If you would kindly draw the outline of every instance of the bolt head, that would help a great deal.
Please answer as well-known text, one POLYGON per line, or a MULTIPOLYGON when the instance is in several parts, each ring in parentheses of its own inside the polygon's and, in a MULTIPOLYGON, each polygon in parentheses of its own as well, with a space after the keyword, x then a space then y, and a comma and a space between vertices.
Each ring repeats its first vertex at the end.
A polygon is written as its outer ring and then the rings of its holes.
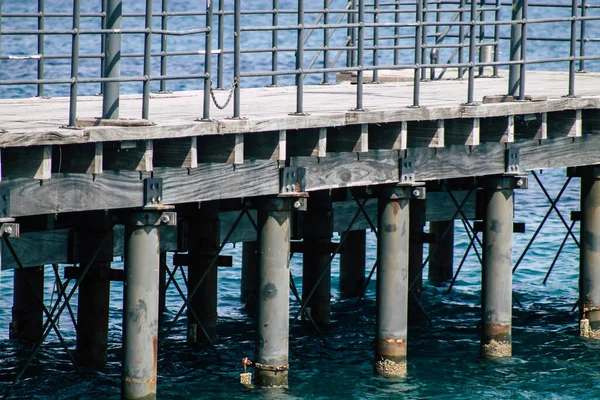
POLYGON ((170 218, 169 215, 165 214, 161 217, 161 222, 165 224, 169 223, 170 222, 170 218))
POLYGON ((522 187, 523 185, 523 181, 522 179, 518 179, 515 184, 516 184, 517 187, 522 187))
POLYGON ((420 197, 421 193, 418 189, 414 189, 412 193, 414 197, 420 197))
POLYGON ((293 207, 297 209, 301 207, 301 202, 298 200, 296 200, 293 205, 293 207))
POLYGON ((5 228, 4 226, 3 233, 10 236, 13 232, 13 230, 11 226, 6 226, 5 228))

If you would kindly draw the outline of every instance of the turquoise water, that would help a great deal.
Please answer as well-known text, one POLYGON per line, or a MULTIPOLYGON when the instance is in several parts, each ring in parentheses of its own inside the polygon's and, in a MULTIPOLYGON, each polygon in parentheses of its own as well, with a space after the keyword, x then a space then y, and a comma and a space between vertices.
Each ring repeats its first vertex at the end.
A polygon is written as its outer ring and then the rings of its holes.
MULTIPOLYGON (((577 300, 578 252, 574 242, 568 241, 547 283, 541 282, 566 232, 558 216, 553 214, 514 276, 514 290, 523 307, 515 306, 513 312, 513 358, 483 363, 479 358, 479 336, 478 331, 481 269, 474 254, 469 255, 452 291, 424 283, 423 304, 433 324, 425 322, 410 327, 408 348, 409 368, 408 380, 398 381, 374 377, 372 372, 373 344, 375 325, 375 274, 363 301, 340 299, 338 290, 339 268, 336 258, 332 270, 332 324, 325 332, 329 346, 325 346, 310 327, 296 326, 290 333, 290 388, 286 390, 268 390, 242 387, 239 383, 240 359, 254 354, 255 327, 239 300, 241 247, 228 246, 224 253, 234 255, 234 267, 219 270, 218 359, 210 350, 189 348, 185 343, 185 317, 181 320, 159 351, 159 398, 170 398, 324 399, 328 398, 487 399, 574 399, 599 397, 600 344, 577 336, 577 312, 570 311, 577 300)), ((119 398, 122 283, 112 283, 109 361, 103 372, 88 371, 82 376, 76 374, 56 336, 52 333, 13 395, 18 398, 119 398)), ((29 352, 30 346, 7 340, 12 301, 12 271, 2 271, 0 281, 0 392, 7 388, 29 352)), ((531 178, 530 188, 516 193, 515 221, 527 223, 527 233, 515 234, 513 261, 517 259, 546 211, 549 203, 531 178)), ((1 61, 0 78, 31 77, 35 74, 33 61, 9 62, 1 61)), ((3 54, 32 54, 34 42, 27 38, 15 39, 5 36, 3 40, 3 54)), ((579 186, 574 179, 558 205, 567 219, 569 211, 578 210, 579 186)), ((553 196, 565 180, 565 170, 544 171, 541 178, 553 196)), ((201 57, 181 57, 182 63, 169 71, 177 74, 178 68, 193 73, 202 71, 201 57)), ((468 244, 468 238, 457 220, 455 260, 457 266, 468 244)), ((75 331, 67 313, 60 320, 60 328, 71 350, 75 345, 75 331)), ((2 0, 3 12, 33 11, 33 2, 2 0)), ((34 94, 34 86, 14 88, 0 87, 0 97, 22 97, 34 94)), ((67 61, 59 60, 47 63, 47 76, 60 77, 68 75, 67 61)), ((171 321, 181 304, 178 293, 171 286, 167 300, 169 311, 163 319, 171 321)), ((173 38, 172 48, 202 48, 202 40, 173 38)), ((367 269, 373 264, 376 253, 375 235, 368 233, 367 269)), ((46 269, 46 304, 55 299, 51 269, 46 269)), ((534 55, 563 54, 559 48, 529 46, 534 55)), ((68 39, 47 43, 48 51, 68 52, 68 39)), ((168 82, 171 90, 200 88, 200 82, 168 82)), ((301 257, 292 258, 292 270, 297 286, 301 284, 301 257)), ((98 61, 82 61, 81 72, 86 76, 95 74, 98 61)), ((139 60, 123 61, 124 72, 139 73, 139 60)), ((46 8, 65 12, 70 2, 56 0, 46 8)), ((139 51, 142 37, 135 37, 124 45, 130 51, 139 51)), ((66 94, 66 86, 49 86, 46 93, 55 96, 66 94)), ((260 58, 248 56, 244 69, 264 67, 269 63, 251 64, 260 58)), ((187 29, 199 21, 181 18, 176 29, 187 29)), ((281 70, 293 66, 293 55, 281 56, 281 70)), ((258 34, 249 39, 264 47, 268 46, 267 38, 258 34)), ((140 11, 143 2, 126 2, 127 11, 140 11)), ((97 42, 81 41, 85 51, 96 52, 97 42)), ((557 35, 567 32, 563 24, 545 28, 557 35)), ((123 84, 123 92, 139 92, 140 84, 123 84)), ((94 94, 98 88, 94 85, 81 85, 82 94, 94 94)), ((172 0, 173 9, 184 9, 189 2, 172 0)), ((282 43, 294 43, 294 35, 281 33, 282 43)), ((246 83, 253 86, 261 86, 266 81, 258 79, 246 83)), ((291 316, 299 309, 297 303, 291 298, 291 316)), ((58 19, 56 25, 69 26, 69 19, 58 19)), ((291 1, 281 1, 282 8, 293 8, 291 1)), ((5 17, 2 29, 15 23, 5 17)), ((98 5, 86 2, 87 10, 95 10, 98 5)), ((321 77, 313 76, 306 83, 317 83, 321 77)), ((231 60, 226 59, 226 70, 230 76, 231 60)), ((389 59, 390 52, 382 54, 382 63, 389 59)), ((290 83, 292 78, 284 78, 281 83, 290 83)), ((564 62, 551 68, 565 68, 564 62)), ((75 297, 72 306, 77 312, 75 297)), ((256 7, 257 2, 244 6, 256 7)))

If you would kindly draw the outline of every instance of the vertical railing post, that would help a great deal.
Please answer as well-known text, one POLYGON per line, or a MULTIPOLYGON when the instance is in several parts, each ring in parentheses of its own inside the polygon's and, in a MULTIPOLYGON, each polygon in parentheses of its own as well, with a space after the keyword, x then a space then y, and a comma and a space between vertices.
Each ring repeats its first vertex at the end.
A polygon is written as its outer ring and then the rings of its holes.
POLYGON ((142 119, 148 119, 149 115, 149 108, 150 86, 151 82, 150 78, 151 72, 151 55, 152 33, 151 34, 152 26, 152 16, 153 0, 146 0, 145 21, 144 46, 144 62, 143 71, 144 77, 143 86, 142 109, 142 119))
POLYGON ((475 23, 477 12, 477 0, 470 0, 471 2, 470 22, 469 43, 469 57, 468 80, 468 95, 467 104, 474 104, 475 67, 476 45, 475 47, 476 37, 476 27, 475 23))
MULTIPOLYGON (((423 5, 422 14, 423 12, 422 21, 423 25, 422 30, 422 43, 420 61, 421 64, 426 64, 427 57, 426 52, 427 52, 428 34, 427 24, 426 26, 428 11, 428 4, 429 0, 423 0, 423 5)), ((421 71, 421 80, 427 80, 427 72, 424 67, 421 71)))
MULTIPOLYGON (((459 25, 458 51, 458 63, 463 65, 464 61, 464 36, 465 38, 464 31, 464 25, 459 25)), ((461 23, 465 22, 465 14, 466 0, 460 0, 459 11, 459 18, 461 23)), ((464 73, 464 68, 459 66, 458 69, 458 74, 457 78, 462 80, 464 73)))
MULTIPOLYGON (((37 76, 39 80, 44 79, 44 62, 45 64, 44 55, 44 33, 38 33, 37 40, 37 46, 39 58, 37 64, 37 76)), ((38 22, 37 20, 38 31, 43 31, 45 26, 45 0, 38 0, 38 22)), ((37 88, 37 97, 44 97, 44 83, 38 83, 37 88)))
POLYGON ((575 96, 575 81, 576 63, 577 35, 577 16, 578 0, 572 0, 571 15, 570 38, 570 50, 569 73, 569 89, 568 96, 571 97, 575 96))
MULTIPOLYGON (((585 46, 586 36, 585 38, 586 30, 586 22, 584 18, 587 16, 587 0, 581 0, 581 15, 582 21, 581 19, 580 34, 580 57, 585 57, 585 46)), ((585 72, 585 60, 581 59, 579 61, 579 72, 585 72)))
POLYGON ((71 73, 70 96, 69 119, 69 127, 76 127, 77 112, 78 74, 80 27, 80 0, 73 0, 73 7, 72 23, 73 31, 72 35, 71 58, 71 73))
POLYGON ((211 69, 212 49, 212 38, 213 16, 213 1, 206 1, 206 7, 205 26, 206 26, 205 41, 204 72, 206 76, 204 80, 203 120, 207 120, 210 119, 210 111, 211 101, 210 94, 212 83, 211 79, 212 67, 211 69))
MULTIPOLYGON (((378 64, 379 50, 379 26, 378 28, 379 20, 379 14, 380 0, 374 0, 374 6, 373 21, 375 25, 373 29, 373 65, 375 68, 378 64)), ((378 70, 374 69, 372 72, 372 83, 378 83, 378 70)))
MULTIPOLYGON (((100 75, 103 76, 105 69, 106 55, 106 51, 105 34, 100 35, 101 54, 102 56, 100 60, 100 75)), ((102 30, 106 29, 107 4, 107 0, 102 0, 101 7, 101 11, 100 26, 102 30)), ((99 93, 103 95, 104 89, 104 83, 101 82, 99 86, 99 93)))
POLYGON ((217 88, 221 89, 223 88, 224 70, 224 32, 225 16, 224 12, 225 8, 225 0, 219 0, 218 27, 218 37, 217 41, 218 45, 217 66, 217 88))
MULTIPOLYGON (((494 52, 493 59, 494 63, 499 63, 499 56, 500 50, 499 52, 500 32, 500 25, 494 25, 494 52)), ((500 12, 501 4, 501 0, 496 0, 495 5, 494 21, 496 22, 500 20, 501 15, 500 12)), ((494 64, 493 69, 493 77, 498 77, 499 67, 497 64, 494 64)))
MULTIPOLYGON (((329 68, 329 29, 325 28, 323 30, 323 48, 324 46, 323 55, 323 68, 325 69, 329 68)), ((328 9, 330 0, 324 0, 323 3, 324 10, 323 11, 323 23, 325 27, 328 26, 330 14, 328 9)), ((323 78, 321 84, 328 84, 328 73, 324 71, 323 78)))
MULTIPOLYGON (((161 40, 160 75, 163 77, 167 75, 167 50, 168 52, 167 35, 163 33, 168 30, 168 0, 162 0, 161 11, 161 29, 163 32, 161 35, 161 40)), ((165 79, 161 79, 160 84, 160 92, 165 93, 167 92, 167 82, 165 79)))
POLYGON ((364 64, 364 33, 365 11, 365 7, 364 0, 359 0, 358 21, 359 25, 358 30, 358 37, 357 60, 358 65, 357 78, 356 106, 355 110, 360 111, 364 110, 363 106, 363 102, 364 64))
MULTIPOLYGON (((523 4, 523 0, 513 0, 512 12, 511 21, 512 19, 510 46, 510 62, 519 61, 521 58, 522 34, 523 4)), ((511 64, 509 67, 509 80, 508 95, 515 96, 518 92, 519 86, 521 82, 520 69, 520 64, 511 64)))
MULTIPOLYGON (((272 55, 271 59, 272 63, 272 70, 273 72, 278 70, 278 30, 274 29, 272 32, 272 55)), ((272 25, 276 27, 279 23, 279 0, 273 0, 273 6, 272 25)), ((278 86, 278 75, 273 75, 271 79, 271 86, 278 86)))
POLYGON ((394 65, 398 65, 400 62, 400 51, 399 47, 401 43, 400 38, 400 26, 396 25, 399 24, 401 20, 401 12, 400 14, 401 6, 401 0, 396 0, 394 7, 395 12, 394 13, 394 20, 395 24, 394 31, 394 65))
POLYGON ((241 0, 234 0, 234 100, 234 107, 233 118, 240 118, 240 96, 241 92, 240 88, 241 84, 241 76, 240 78, 241 70, 241 0))
POLYGON ((298 28, 297 29, 296 67, 296 74, 295 78, 296 90, 296 110, 295 114, 300 115, 304 114, 303 109, 303 85, 304 75, 302 71, 303 67, 304 55, 303 41, 304 33, 304 0, 298 0, 297 19, 298 28))
MULTIPOLYGON (((103 78, 116 79, 120 77, 121 39, 121 34, 116 31, 121 29, 122 9, 122 0, 107 0, 106 19, 106 29, 113 32, 105 34, 105 61, 103 74, 103 78)), ((117 81, 104 82, 103 97, 103 108, 102 117, 105 119, 119 119, 119 113, 120 83, 117 81)))
MULTIPOLYGON (((347 52, 347 67, 355 66, 355 52, 353 48, 355 44, 355 29, 353 25, 348 28, 348 45, 349 49, 347 52)), ((356 8, 356 0, 349 0, 350 6, 348 9, 348 24, 354 24, 356 20, 355 10, 356 8)))
MULTIPOLYGON (((526 65, 527 33, 527 24, 528 0, 523 0, 523 10, 522 14, 523 18, 521 42, 521 57, 520 71, 519 100, 525 100, 526 80, 526 65)), ((573 78, 574 76, 575 61, 573 59, 573 78)), ((574 4, 578 0, 573 0, 574 4)))
POLYGON ((415 16, 416 20, 415 35, 414 58, 415 62, 414 71, 413 106, 414 107, 419 107, 420 87, 420 81, 419 77, 420 73, 420 64, 422 41, 422 0, 416 0, 416 11, 415 16))
MULTIPOLYGON (((432 64, 439 64, 439 48, 433 48, 430 53, 430 59, 432 64)), ((436 11, 435 18, 437 24, 441 21, 441 13, 440 11, 442 7, 441 2, 439 0, 435 2, 436 6, 436 11)), ((440 25, 435 25, 435 38, 434 43, 436 44, 441 43, 440 37, 441 27, 440 25)), ((430 70, 430 80, 435 80, 435 69, 433 66, 430 70)))
MULTIPOLYGON (((485 24, 484 26, 485 20, 485 0, 480 0, 480 5, 481 9, 480 16, 480 20, 482 23, 479 30, 479 62, 490 61, 485 59, 484 54, 484 49, 483 44, 485 41, 485 24)), ((484 66, 480 66, 478 71, 479 76, 484 76, 484 66)))

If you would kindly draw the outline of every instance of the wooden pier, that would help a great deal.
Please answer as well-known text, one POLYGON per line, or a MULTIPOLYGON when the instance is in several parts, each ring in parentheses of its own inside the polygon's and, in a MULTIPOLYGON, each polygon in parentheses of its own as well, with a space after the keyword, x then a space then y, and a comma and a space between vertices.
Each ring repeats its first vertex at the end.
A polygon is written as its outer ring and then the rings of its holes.
MULTIPOLYGON (((474 233, 483 231, 481 356, 485 358, 507 357, 512 354, 512 237, 524 226, 513 221, 514 191, 528 188, 529 171, 566 167, 570 176, 582 177, 580 322, 582 336, 600 337, 600 283, 595 268, 600 260, 600 182, 600 72, 575 72, 575 62, 600 60, 599 54, 574 54, 557 60, 569 64, 568 72, 536 70, 527 70, 525 25, 537 23, 525 14, 511 16, 511 43, 520 49, 507 60, 498 60, 500 36, 476 35, 475 26, 487 26, 475 1, 471 2, 470 26, 461 6, 461 20, 428 21, 419 1, 413 13, 415 63, 387 70, 378 64, 378 29, 395 31, 393 50, 402 50, 397 25, 366 21, 364 1, 352 2, 340 14, 348 13, 348 39, 341 48, 347 59, 345 68, 329 64, 328 28, 330 9, 320 10, 324 32, 323 66, 304 69, 305 30, 318 28, 305 24, 304 1, 298 1, 297 24, 296 70, 278 71, 275 51, 272 71, 242 70, 243 46, 239 38, 254 31, 279 30, 273 27, 241 27, 240 0, 235 0, 233 86, 222 90, 212 90, 211 54, 223 57, 223 47, 213 54, 211 33, 228 28, 221 19, 213 32, 213 2, 206 2, 206 26, 196 31, 160 31, 160 36, 205 34, 203 75, 190 77, 204 82, 202 91, 150 92, 151 80, 177 79, 163 73, 152 79, 151 69, 152 51, 152 6, 145 10, 146 29, 131 32, 145 36, 143 75, 123 78, 112 69, 121 62, 111 46, 120 51, 121 19, 95 33, 103 39, 101 76, 86 83, 102 83, 102 96, 78 96, 77 65, 80 9, 74 8, 72 37, 71 79, 47 80, 42 76, 23 83, 38 85, 38 95, 44 84, 69 84, 71 96, 0 99, 0 225, 2 270, 16 269, 11 337, 38 342, 34 351, 16 377, 14 387, 51 330, 59 332, 56 322, 78 288, 79 311, 75 363, 98 368, 106 362, 110 281, 124 281, 122 398, 155 398, 159 348, 185 311, 188 343, 215 348, 217 312, 217 267, 233 263, 220 253, 226 243, 243 243, 242 298, 259 324, 255 355, 243 365, 256 368, 255 385, 288 386, 290 325, 301 319, 321 334, 320 327, 330 324, 331 260, 341 253, 341 292, 344 297, 360 297, 365 287, 365 229, 377 234, 377 322, 375 337, 374 373, 402 378, 411 373, 407 339, 408 319, 418 319, 423 271, 429 263, 429 280, 441 285, 453 277, 454 220, 464 220, 472 244, 480 239, 474 233), (174 264, 189 271, 184 303, 159 338, 159 314, 164 308, 167 252, 172 252, 174 264), (35 305, 42 301, 43 265, 75 265, 64 269, 64 278, 76 281, 52 310, 35 305), (440 31, 432 39, 424 28, 445 23, 457 29, 458 62, 426 61, 425 49, 443 47, 440 31), (289 254, 303 253, 303 293, 290 286, 289 254), (303 85, 306 74, 336 74, 341 84, 303 85), (141 81, 142 94, 120 94, 120 82, 141 81), (272 77, 272 86, 251 88, 246 83, 257 77, 272 77), (435 79, 436 72, 447 68, 465 79, 435 79), (289 316, 290 289, 301 305, 297 316, 289 316), (295 77, 295 86, 277 86, 276 77, 287 74, 295 77), (124 256, 124 271, 110 268, 115 256, 124 256), (483 55, 485 46, 494 47, 494 60, 483 55), (365 61, 365 51, 373 51, 370 63, 365 61), (340 233, 340 242, 332 242, 333 233, 340 233), (374 37, 364 39, 367 27, 374 37), (424 261, 424 244, 430 245, 424 261), (370 39, 375 47, 364 49, 370 39)), ((571 37, 563 41, 573 51, 577 42, 576 24, 597 23, 600 17, 580 17, 575 6, 574 16, 555 19, 571 25, 571 37)), ((121 0, 108 0, 108 14, 114 13, 121 0)), ((17 80, 0 80, 0 86, 19 85, 17 80)), ((276 26, 277 10, 268 13, 276 26)))

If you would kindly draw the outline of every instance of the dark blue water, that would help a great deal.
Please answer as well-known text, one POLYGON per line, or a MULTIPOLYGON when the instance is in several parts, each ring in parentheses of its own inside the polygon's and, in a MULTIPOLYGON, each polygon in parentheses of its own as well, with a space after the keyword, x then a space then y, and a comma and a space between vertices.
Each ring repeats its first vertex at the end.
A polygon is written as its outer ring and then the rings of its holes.
MULTIPOLYGON (((372 372, 373 342, 375 323, 375 274, 363 300, 340 300, 338 291, 339 267, 336 258, 332 270, 332 324, 326 331, 327 347, 310 327, 295 326, 290 333, 290 388, 286 390, 264 390, 239 386, 240 359, 254 354, 255 327, 239 300, 241 247, 227 246, 225 253, 234 255, 234 267, 219 270, 219 359, 210 350, 192 349, 185 344, 185 317, 181 320, 159 351, 159 397, 164 398, 312 398, 330 398, 549 399, 599 398, 600 344, 577 336, 577 314, 571 310, 577 300, 578 252, 574 243, 569 239, 546 285, 541 283, 566 231, 559 218, 553 213, 514 276, 514 292, 523 307, 515 306, 513 312, 513 358, 492 362, 480 362, 478 333, 481 268, 474 254, 470 254, 452 290, 424 283, 423 302, 432 324, 424 323, 409 328, 409 374, 406 380, 398 381, 374 377, 372 372)), ((122 283, 112 283, 109 361, 103 372, 87 371, 82 377, 76 374, 56 336, 52 333, 14 393, 19 398, 119 398, 122 283)), ((0 391, 5 390, 29 353, 29 346, 7 340, 12 301, 12 271, 2 271, 0 291, 0 391)), ((532 178, 529 189, 516 192, 515 221, 527 223, 527 233, 515 234, 513 261, 517 259, 546 211, 548 202, 532 178)), ((0 79, 33 77, 35 73, 35 61, 0 61, 0 79)), ((3 36, 2 54, 19 55, 36 53, 32 38, 3 36)), ((579 182, 573 181, 563 196, 559 207, 567 219, 569 211, 578 210, 579 182)), ((169 73, 203 71, 202 56, 186 56, 169 68, 169 73)), ((557 193, 565 179, 564 170, 545 171, 541 177, 552 196, 557 193)), ((529 46, 533 57, 565 55, 565 45, 529 46)), ((170 40, 170 49, 202 49, 202 38, 183 37, 170 40)), ((65 77, 69 74, 67 60, 51 60, 46 65, 47 77, 65 77)), ((461 223, 457 221, 455 260, 456 266, 469 244, 461 223)), ((33 11, 35 6, 31 1, 2 0, 3 12, 33 11)), ((76 333, 66 312, 59 324, 70 348, 74 349, 76 333)), ((183 301, 172 286, 167 299, 169 310, 164 321, 171 321, 183 301)), ((34 86, 14 88, 0 87, 1 97, 21 97, 35 94, 34 86)), ((48 53, 68 54, 70 38, 47 41, 48 53)), ((270 61, 265 57, 249 56, 244 59, 244 69, 268 69, 270 61)), ((270 47, 268 34, 248 35, 244 45, 270 47)), ((202 23, 197 18, 173 18, 171 28, 186 29, 202 23)), ((46 270, 45 303, 56 301, 51 270, 46 270)), ((123 60, 123 75, 140 74, 140 59, 123 60)), ((201 81, 168 82, 171 90, 200 89, 201 81)), ((98 60, 82 61, 82 76, 92 76, 98 72, 98 60)), ((376 253, 374 234, 368 234, 367 267, 372 267, 376 253)), ((124 42, 125 51, 140 52, 142 39, 138 34, 124 42)), ((563 23, 545 26, 545 30, 553 35, 566 37, 569 28, 563 23)), ((301 285, 301 257, 294 256, 291 266, 297 285, 301 285)), ((56 0, 47 5, 47 11, 69 11, 69 1, 56 0)), ((98 51, 98 40, 84 37, 81 48, 90 54, 98 51)), ((172 9, 203 8, 180 0, 171 2, 172 9)), ((281 69, 293 68, 292 53, 280 57, 281 69)), ((66 94, 66 86, 47 86, 47 95, 66 94)), ((269 24, 267 17, 247 17, 245 24, 269 24)), ((126 12, 140 11, 143 3, 125 1, 126 12)), ((69 18, 46 23, 50 27, 70 27, 69 18)), ((290 33, 281 33, 281 43, 294 44, 295 36, 290 33)), ((97 84, 81 86, 82 93, 92 94, 98 91, 97 84)), ((124 92, 139 92, 140 84, 123 84, 124 92)), ((16 28, 15 20, 3 18, 3 29, 16 28)), ((247 80, 246 85, 257 86, 268 83, 268 79, 247 80)), ((98 11, 97 2, 84 2, 86 11, 98 11)), ((382 52, 380 64, 390 63, 391 52, 382 52)), ((124 27, 140 27, 140 20, 124 22, 124 27)), ((281 9, 293 9, 293 2, 281 1, 281 9)), ((231 58, 226 58, 226 76, 231 76, 231 58)), ((297 312, 298 304, 291 298, 291 316, 297 312)), ((565 70, 565 63, 556 63, 549 68, 565 70)), ((405 60, 412 60, 412 51, 402 53, 405 60)), ((293 23, 293 17, 282 17, 281 23, 293 23)), ((313 76, 306 81, 317 84, 321 77, 313 76)), ((97 21, 83 21, 89 27, 97 27, 97 21)), ((243 6, 258 8, 260 2, 248 3, 243 6)), ((34 27, 34 19, 19 27, 34 27)), ((292 83, 289 76, 280 83, 292 83)), ((156 59, 152 66, 157 72, 158 64, 156 59)), ((75 298, 71 305, 77 312, 75 298)), ((549 14, 538 10, 538 16, 549 14)))

